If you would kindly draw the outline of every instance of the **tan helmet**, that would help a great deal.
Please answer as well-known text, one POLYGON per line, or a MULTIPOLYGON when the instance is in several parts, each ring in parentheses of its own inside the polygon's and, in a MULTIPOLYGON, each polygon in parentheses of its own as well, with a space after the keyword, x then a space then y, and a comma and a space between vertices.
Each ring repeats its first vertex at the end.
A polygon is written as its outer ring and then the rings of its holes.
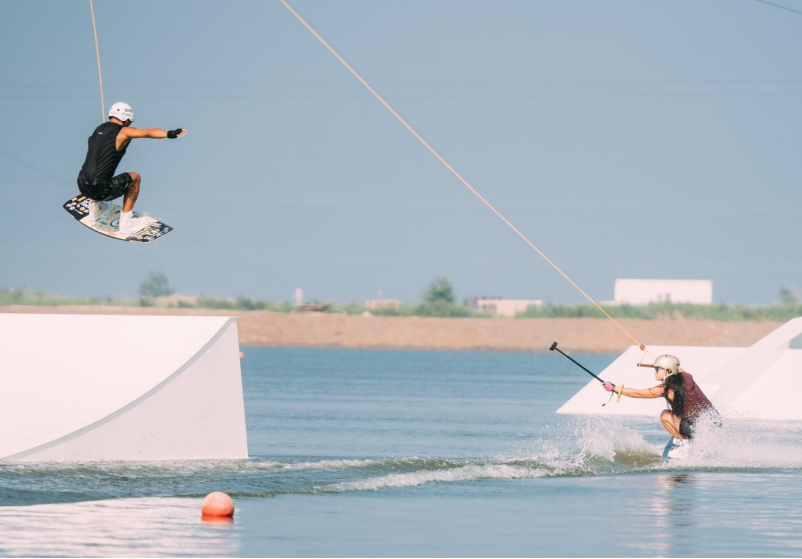
POLYGON ((653 363, 653 367, 658 368, 663 368, 667 370, 667 376, 679 373, 680 369, 680 362, 678 358, 674 356, 665 354, 657 357, 653 363))

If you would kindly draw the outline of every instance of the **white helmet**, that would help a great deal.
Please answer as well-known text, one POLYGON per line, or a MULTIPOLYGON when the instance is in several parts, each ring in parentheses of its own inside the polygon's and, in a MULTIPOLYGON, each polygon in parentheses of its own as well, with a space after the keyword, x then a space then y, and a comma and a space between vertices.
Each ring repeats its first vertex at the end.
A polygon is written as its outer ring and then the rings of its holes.
POLYGON ((655 359, 653 366, 656 370, 659 367, 667 370, 667 376, 679 373, 680 369, 680 362, 678 358, 674 356, 670 355, 661 355, 655 359))
POLYGON ((113 117, 118 119, 124 122, 127 120, 134 121, 134 112, 132 108, 127 104, 123 102, 115 102, 111 107, 109 111, 109 118, 113 117))

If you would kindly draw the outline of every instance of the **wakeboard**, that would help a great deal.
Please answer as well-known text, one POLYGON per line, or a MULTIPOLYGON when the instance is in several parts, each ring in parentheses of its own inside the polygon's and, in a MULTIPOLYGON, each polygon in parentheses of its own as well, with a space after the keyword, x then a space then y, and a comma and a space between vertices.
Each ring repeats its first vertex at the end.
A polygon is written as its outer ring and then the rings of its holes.
POLYGON ((144 243, 151 242, 169 233, 174 228, 154 218, 146 216, 150 223, 144 228, 129 235, 121 235, 117 230, 119 223, 121 208, 120 204, 113 203, 113 208, 102 217, 93 223, 88 219, 89 209, 89 200, 86 196, 80 195, 67 201, 63 206, 66 211, 81 224, 102 235, 123 241, 144 243))
POLYGON ((672 461, 680 460, 686 457, 689 449, 687 440, 685 443, 673 437, 671 437, 666 445, 662 454, 662 462, 665 463, 672 461))

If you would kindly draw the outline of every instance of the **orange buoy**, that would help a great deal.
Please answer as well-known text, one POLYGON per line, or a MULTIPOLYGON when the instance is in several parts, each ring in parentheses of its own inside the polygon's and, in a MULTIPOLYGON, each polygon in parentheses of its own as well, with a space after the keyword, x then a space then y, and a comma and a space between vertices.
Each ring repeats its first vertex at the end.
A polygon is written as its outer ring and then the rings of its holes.
POLYGON ((242 359, 244 356, 244 352, 242 351, 239 352, 239 357, 242 359))
POLYGON ((205 497, 202 502, 201 507, 202 516, 207 517, 233 517, 235 508, 234 503, 230 496, 222 492, 212 492, 205 497))

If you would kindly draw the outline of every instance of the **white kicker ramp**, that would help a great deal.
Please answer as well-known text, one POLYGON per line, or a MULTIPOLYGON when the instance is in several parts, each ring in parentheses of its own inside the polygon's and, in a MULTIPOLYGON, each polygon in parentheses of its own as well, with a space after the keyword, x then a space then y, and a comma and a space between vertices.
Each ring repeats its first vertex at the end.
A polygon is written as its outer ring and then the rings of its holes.
POLYGON ((710 382, 720 384, 721 388, 717 393, 717 404, 743 415, 763 419, 779 419, 802 420, 802 406, 797 392, 802 383, 802 347, 799 343, 802 338, 802 317, 789 321, 754 344, 740 356, 725 363, 710 375, 710 382))
MULTIPOLYGON (((802 335, 802 317, 788 322, 748 348, 677 346, 649 346, 650 355, 644 357, 644 363, 651 363, 655 355, 672 354, 679 358, 683 369, 692 374, 695 380, 717 408, 745 418, 775 420, 802 420, 802 410, 797 393, 802 383, 802 349, 796 349, 796 342, 802 335)), ((665 399, 636 399, 624 397, 603 407, 609 396, 596 380, 592 380, 556 411, 563 414, 657 416, 666 406, 665 399)), ((652 369, 637 366, 644 352, 633 345, 598 375, 603 379, 630 388, 645 388, 657 385, 652 369)))
POLYGON ((248 457, 236 318, 194 317, 0 314, 0 461, 70 461, 210 459, 243 459, 248 457))

